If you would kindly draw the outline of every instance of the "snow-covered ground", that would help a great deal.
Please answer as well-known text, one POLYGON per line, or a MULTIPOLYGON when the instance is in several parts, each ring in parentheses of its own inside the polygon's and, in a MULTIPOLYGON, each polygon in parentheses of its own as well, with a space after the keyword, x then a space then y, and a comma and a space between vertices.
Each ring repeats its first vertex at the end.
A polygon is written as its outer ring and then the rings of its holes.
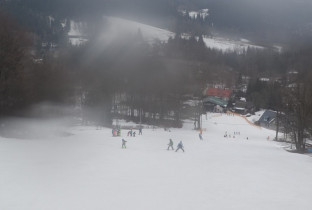
MULTIPOLYGON (((108 42, 114 39, 118 35, 123 34, 127 34, 131 35, 138 33, 138 30, 140 30, 143 37, 147 42, 153 44, 157 40, 163 42, 167 42, 169 39, 174 37, 175 33, 171 32, 171 31, 152 26, 135 21, 117 17, 105 17, 106 22, 105 23, 105 32, 103 32, 103 40, 108 41, 108 42)), ((253 44, 248 40, 243 38, 239 40, 234 40, 228 39, 218 36, 211 37, 205 36, 203 39, 207 47, 212 49, 216 49, 225 52, 243 52, 249 48, 256 49, 265 49, 265 47, 253 44)), ((76 22, 72 20, 70 22, 70 30, 68 34, 69 38, 69 42, 73 45, 77 46, 83 44, 88 41, 83 32, 86 28, 85 23, 80 22, 76 22)), ((209 14, 207 9, 202 9, 204 10, 189 12, 190 17, 194 17, 198 15, 202 17, 207 17, 209 14)), ((282 47, 274 44, 273 48, 280 52, 282 51, 282 47)), ((182 38, 189 39, 190 35, 186 34, 182 34, 182 38)))
POLYGON ((78 46, 83 44, 88 41, 88 39, 83 37, 83 31, 85 27, 85 23, 80 22, 76 22, 72 20, 70 22, 70 29, 68 33, 69 39, 70 44, 74 46, 78 46))
POLYGON ((209 9, 200 9, 202 10, 195 11, 191 11, 187 12, 186 10, 179 10, 180 13, 184 15, 183 16, 189 15, 188 16, 194 19, 198 18, 202 18, 204 19, 208 17, 209 15, 209 9))
POLYGON ((115 35, 113 36, 120 34, 137 34, 139 29, 144 39, 150 43, 154 43, 156 39, 162 42, 167 42, 170 37, 173 38, 175 34, 172 32, 145 24, 134 21, 116 17, 105 17, 106 22, 107 21, 108 25, 108 29, 107 33, 110 34, 115 35))
POLYGON ((310 198, 311 193, 312 159, 308 156, 288 153, 275 142, 265 140, 267 136, 274 137, 274 132, 249 125, 242 117, 217 114, 209 114, 202 117, 204 130, 203 134, 204 140, 200 141, 198 137, 198 132, 187 128, 181 129, 173 129, 169 132, 162 129, 143 129, 143 136, 131 137, 126 136, 127 131, 123 130, 122 135, 127 141, 127 149, 121 149, 121 137, 111 137, 111 129, 98 130, 93 127, 73 127, 66 130, 73 135, 44 139, 32 139, 28 140, 0 138, 0 209, 11 210, 21 209, 26 210, 67 210, 71 209, 80 210, 90 209, 95 210, 122 210, 127 209, 148 210, 191 210, 224 209, 243 210, 310 209, 311 205, 310 198), (175 148, 179 141, 183 141, 186 153, 166 150, 169 138, 173 139, 175 148), (223 137, 226 131, 231 138, 223 137), (233 132, 241 133, 233 138, 233 132))
POLYGON ((236 41, 219 37, 212 37, 214 38, 208 37, 204 37, 203 39, 205 43, 208 48, 218 49, 224 52, 234 52, 234 51, 238 52, 242 52, 248 49, 248 48, 255 49, 264 49, 264 47, 251 44, 249 43, 251 42, 245 42, 248 40, 242 39, 244 40, 236 41))
POLYGON ((189 13, 189 17, 193 18, 194 19, 199 18, 206 19, 209 15, 209 9, 202 9, 198 11, 190 11, 189 13))
MULTIPOLYGON (((102 35, 108 37, 106 38, 114 37, 118 34, 135 34, 140 30, 144 39, 150 43, 154 43, 156 39, 162 42, 167 42, 171 38, 173 38, 176 34, 167 30, 155 27, 134 21, 116 17, 106 17, 108 25, 108 30, 102 35)), ((254 45, 244 39, 241 41, 236 41, 223 38, 219 37, 204 37, 204 42, 208 48, 216 49, 220 50, 224 52, 231 52, 235 51, 240 52, 247 49, 248 47, 258 49, 264 49, 264 47, 254 45)), ((198 13, 200 15, 208 14, 208 10, 204 10, 198 13)), ((186 33, 182 37, 187 39, 189 37, 186 33)))

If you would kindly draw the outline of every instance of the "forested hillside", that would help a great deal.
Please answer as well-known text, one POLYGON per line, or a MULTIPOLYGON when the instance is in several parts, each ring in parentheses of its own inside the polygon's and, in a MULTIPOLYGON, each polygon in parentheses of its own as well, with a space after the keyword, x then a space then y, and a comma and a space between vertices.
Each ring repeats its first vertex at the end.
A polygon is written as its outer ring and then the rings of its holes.
MULTIPOLYGON (((246 30, 258 34, 254 27, 247 27, 249 24, 240 24, 241 20, 248 21, 254 26, 254 21, 259 21, 258 17, 241 19, 236 18, 222 19, 222 12, 216 14, 224 5, 210 1, 206 3, 202 1, 138 1, 83 1, 22 1, 12 0, 10 1, 1 1, 0 61, 1 81, 0 87, 1 115, 27 115, 30 107, 44 102, 48 102, 70 106, 79 107, 79 115, 86 121, 90 120, 109 125, 112 119, 123 118, 155 124, 169 124, 176 127, 181 126, 181 118, 189 116, 195 111, 200 113, 199 106, 193 110, 183 103, 190 99, 201 99, 203 90, 209 85, 221 84, 236 91, 236 97, 246 97, 256 109, 263 108, 288 111, 294 115, 296 114, 288 105, 294 106, 301 99, 285 102, 289 94, 299 96, 303 90, 308 94, 310 90, 307 82, 310 76, 312 49, 309 40, 309 35, 293 33, 289 24, 289 35, 298 38, 289 40, 281 52, 269 47, 257 48, 248 48, 242 51, 223 51, 207 48, 202 35, 211 36, 219 29, 225 33, 239 25, 234 31, 245 34, 246 30), (165 26, 175 32, 175 36, 166 41, 147 42, 139 28, 136 33, 115 33, 113 37, 108 35, 110 42, 105 41, 107 25, 101 16, 118 15, 128 16, 135 11, 142 11, 131 17, 145 22, 153 22, 165 26), (84 38, 88 41, 78 46, 72 46, 68 40, 72 22, 85 23, 87 33, 84 38), (208 18, 193 18, 188 12, 204 8, 209 7, 208 18), (290 79, 289 72, 294 72, 299 75, 290 79), (242 87, 248 88, 247 92, 241 92, 242 87), (151 18, 142 18, 149 12, 151 18), (304 89, 295 89, 303 85, 304 89), (120 13, 127 8, 127 13, 120 13), (242 78, 249 78, 248 83, 242 78), (300 94, 293 92, 298 90, 300 94)), ((274 32, 265 26, 259 36, 267 30, 274 32)), ((297 20, 308 18, 304 15, 297 18, 297 20)), ((244 15, 240 9, 237 14, 244 15)), ((268 35, 274 41, 274 36, 268 35)))

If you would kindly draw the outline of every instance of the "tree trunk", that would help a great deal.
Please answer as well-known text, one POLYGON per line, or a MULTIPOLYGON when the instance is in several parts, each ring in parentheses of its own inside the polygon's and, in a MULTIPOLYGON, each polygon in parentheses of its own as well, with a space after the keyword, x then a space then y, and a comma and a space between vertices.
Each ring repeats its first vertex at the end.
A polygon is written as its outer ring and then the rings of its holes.
POLYGON ((302 128, 299 128, 298 133, 298 139, 297 143, 298 143, 297 151, 301 153, 304 153, 304 147, 303 136, 303 132, 302 128))

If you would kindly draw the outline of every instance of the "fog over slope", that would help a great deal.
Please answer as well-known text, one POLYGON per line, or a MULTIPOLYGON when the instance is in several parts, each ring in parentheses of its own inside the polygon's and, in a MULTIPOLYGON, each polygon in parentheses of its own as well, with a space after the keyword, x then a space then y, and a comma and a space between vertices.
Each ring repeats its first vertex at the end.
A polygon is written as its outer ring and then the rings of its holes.
POLYGON ((156 0, 60 0, 25 0, 23 1, 11 0, 11 2, 16 1, 24 7, 28 7, 34 10, 51 15, 57 15, 62 17, 79 19, 91 16, 100 15, 124 17, 128 17, 140 22, 167 29, 173 24, 177 22, 178 9, 195 10, 209 8, 209 20, 213 26, 210 30, 229 35, 236 35, 262 42, 286 42, 292 39, 311 37, 312 25, 312 1, 308 0, 265 0, 261 1, 255 0, 156 0))

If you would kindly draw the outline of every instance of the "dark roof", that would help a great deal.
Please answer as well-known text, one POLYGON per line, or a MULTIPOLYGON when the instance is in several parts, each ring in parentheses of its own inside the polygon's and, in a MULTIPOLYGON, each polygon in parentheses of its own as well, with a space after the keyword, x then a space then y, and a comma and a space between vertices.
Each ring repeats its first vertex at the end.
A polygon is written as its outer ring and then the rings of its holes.
POLYGON ((206 103, 210 103, 224 107, 227 107, 228 102, 221 99, 217 97, 211 96, 209 96, 203 99, 203 101, 204 105, 206 103))
POLYGON ((269 122, 274 119, 276 118, 276 112, 271 110, 266 110, 261 117, 260 116, 259 122, 269 122))

